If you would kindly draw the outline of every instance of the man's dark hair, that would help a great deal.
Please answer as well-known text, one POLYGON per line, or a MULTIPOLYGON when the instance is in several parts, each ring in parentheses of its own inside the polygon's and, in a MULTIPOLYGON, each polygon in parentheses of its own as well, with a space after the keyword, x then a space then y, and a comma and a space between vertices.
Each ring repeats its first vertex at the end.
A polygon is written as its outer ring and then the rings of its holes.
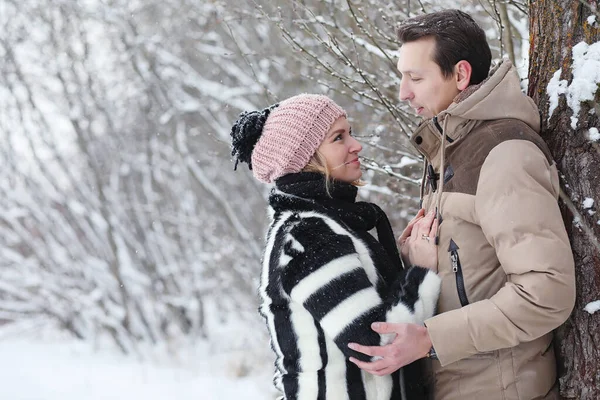
POLYGON ((470 84, 478 84, 487 78, 491 63, 491 52, 483 29, 467 14, 459 10, 446 10, 413 17, 403 21, 397 30, 398 38, 402 44, 433 36, 436 43, 433 59, 440 67, 444 76, 448 78, 452 75, 454 66, 461 60, 467 60, 472 65, 472 72, 470 84))

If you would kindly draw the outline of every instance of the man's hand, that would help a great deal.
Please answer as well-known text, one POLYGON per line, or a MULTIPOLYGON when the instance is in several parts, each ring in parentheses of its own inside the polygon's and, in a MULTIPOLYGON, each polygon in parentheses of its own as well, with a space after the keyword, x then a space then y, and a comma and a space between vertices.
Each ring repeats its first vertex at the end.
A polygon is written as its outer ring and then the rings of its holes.
POLYGON ((364 362, 351 357, 349 360, 354 363, 363 370, 371 374, 380 376, 389 374, 410 363, 426 356, 432 346, 432 344, 426 328, 420 325, 408 323, 403 323, 397 324, 381 322, 372 323, 372 329, 381 334, 386 334, 395 333, 396 336, 392 343, 384 346, 364 346, 354 343, 349 343, 349 347, 354 350, 367 355, 372 356, 383 357, 381 359, 371 362, 364 362))

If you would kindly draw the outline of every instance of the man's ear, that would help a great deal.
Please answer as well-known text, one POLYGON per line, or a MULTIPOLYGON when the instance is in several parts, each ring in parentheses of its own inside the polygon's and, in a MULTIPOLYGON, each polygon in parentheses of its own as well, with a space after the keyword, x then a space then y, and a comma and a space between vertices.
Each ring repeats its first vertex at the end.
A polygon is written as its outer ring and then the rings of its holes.
POLYGON ((455 66, 455 76, 457 87, 460 91, 465 90, 469 85, 470 80, 472 72, 472 67, 469 62, 465 60, 460 60, 455 66))

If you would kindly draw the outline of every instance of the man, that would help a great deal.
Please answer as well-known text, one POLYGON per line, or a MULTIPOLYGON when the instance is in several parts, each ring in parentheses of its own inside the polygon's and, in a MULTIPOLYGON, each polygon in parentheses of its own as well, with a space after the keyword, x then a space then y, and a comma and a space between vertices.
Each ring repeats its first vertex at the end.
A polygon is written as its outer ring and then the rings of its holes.
POLYGON ((437 268, 442 284, 437 315, 425 321, 425 325, 377 323, 372 328, 379 333, 396 333, 396 339, 388 346, 372 347, 350 344, 353 349, 382 359, 368 363, 350 359, 364 370, 377 375, 386 374, 423 357, 432 357, 436 400, 462 399, 558 399, 556 368, 552 331, 567 319, 574 305, 575 295, 574 263, 568 239, 557 203, 559 184, 557 169, 545 144, 539 135, 540 123, 538 111, 532 100, 521 93, 518 76, 507 59, 488 76, 492 56, 483 31, 466 13, 456 10, 446 10, 409 19, 398 30, 401 46, 398 68, 401 73, 400 96, 425 120, 411 136, 411 142, 425 156, 427 176, 422 202, 428 214, 419 213, 400 238, 403 252, 411 262, 428 256, 428 249, 436 248, 429 259, 431 268, 437 268), (430 227, 437 216, 438 235, 430 235, 430 227))

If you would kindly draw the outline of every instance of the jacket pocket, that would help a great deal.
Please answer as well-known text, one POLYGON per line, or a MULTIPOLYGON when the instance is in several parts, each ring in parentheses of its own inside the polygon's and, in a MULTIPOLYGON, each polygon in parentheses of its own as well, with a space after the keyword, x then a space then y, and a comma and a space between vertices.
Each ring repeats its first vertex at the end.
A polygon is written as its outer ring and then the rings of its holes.
POLYGON ((448 250, 452 269, 455 275, 456 284, 458 297, 460 302, 463 307, 469 304, 468 297, 467 297, 465 285, 460 258, 458 252, 459 248, 457 244, 451 238, 450 243, 448 250))

